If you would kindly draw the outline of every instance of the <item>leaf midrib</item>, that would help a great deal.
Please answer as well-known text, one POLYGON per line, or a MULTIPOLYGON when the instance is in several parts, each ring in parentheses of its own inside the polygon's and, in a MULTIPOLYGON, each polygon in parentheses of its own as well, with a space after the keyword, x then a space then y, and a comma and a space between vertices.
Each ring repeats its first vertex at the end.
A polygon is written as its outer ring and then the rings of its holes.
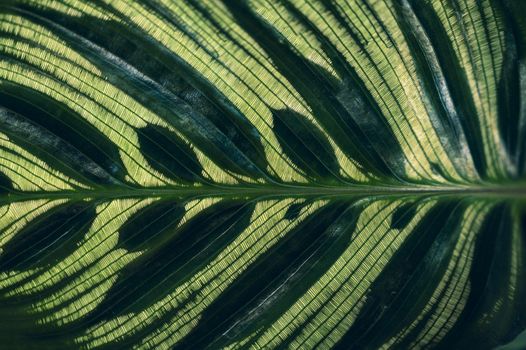
POLYGON ((122 198, 180 198, 203 197, 218 197, 244 199, 260 197, 338 197, 409 196, 430 196, 483 197, 497 199, 515 199, 526 200, 526 181, 518 181, 500 184, 474 185, 413 185, 385 186, 375 185, 333 186, 327 187, 307 185, 269 185, 265 184, 249 185, 196 186, 180 187, 162 187, 122 188, 105 188, 53 191, 33 191, 29 192, 15 191, 0 195, 0 203, 9 203, 43 199, 63 199, 78 200, 91 199, 108 200, 122 198))

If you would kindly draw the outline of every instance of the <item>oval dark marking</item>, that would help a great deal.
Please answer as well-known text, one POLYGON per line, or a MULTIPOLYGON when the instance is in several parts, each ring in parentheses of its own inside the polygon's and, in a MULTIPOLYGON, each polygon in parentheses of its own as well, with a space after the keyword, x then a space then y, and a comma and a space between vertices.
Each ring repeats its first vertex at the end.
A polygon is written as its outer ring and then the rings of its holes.
POLYGON ((13 187, 11 179, 6 175, 2 172, 0 172, 0 194, 4 194, 12 191, 13 189, 13 187))
POLYGON ((273 111, 273 130, 285 154, 304 172, 308 175, 315 178, 333 178, 338 176, 339 170, 339 166, 330 144, 327 138, 315 125, 302 115, 288 109, 273 111))
POLYGON ((318 280, 348 246, 356 223, 357 213, 351 210, 348 202, 335 201, 317 210, 290 232, 278 243, 254 262, 202 313, 199 323, 193 330, 174 347, 178 349, 184 349, 188 347, 205 348, 221 348, 256 331, 269 326, 303 294, 314 282, 318 280), (280 298, 273 298, 278 294, 280 298))
POLYGON ((401 230, 405 228, 410 221, 412 220, 416 213, 417 205, 411 202, 409 203, 405 203, 400 205, 395 211, 392 216, 391 223, 392 228, 401 230))
POLYGON ((125 180, 126 171, 119 154, 119 148, 100 131, 75 112, 65 105, 37 91, 10 83, 5 82, 0 85, 0 106, 6 107, 0 113, 0 130, 12 137, 27 150, 31 152, 54 168, 82 181, 78 175, 100 184, 110 184, 125 180))
POLYGON ((223 168, 234 173, 260 178, 265 174, 267 166, 266 157, 259 132, 241 112, 215 86, 192 67, 172 52, 152 41, 144 31, 130 21, 125 25, 112 21, 104 21, 86 16, 80 18, 65 16, 56 12, 31 9, 42 17, 33 17, 28 13, 23 13, 37 23, 41 23, 70 43, 106 75, 109 82, 114 84, 182 132, 192 143, 223 168), (50 25, 58 22, 62 27, 50 25))
POLYGON ((462 219, 464 211, 456 201, 445 201, 436 204, 420 221, 380 274, 371 285, 365 303, 353 324, 335 346, 335 349, 353 349, 378 348, 418 316, 431 296, 444 273, 459 235, 459 224, 462 219))
MULTIPOLYGON (((396 142, 392 143, 394 147, 384 147, 385 140, 376 138, 371 139, 369 134, 364 133, 361 127, 337 97, 338 91, 343 88, 335 84, 335 80, 320 67, 305 57, 300 55, 286 39, 257 13, 248 3, 238 0, 225 0, 224 3, 237 22, 265 51, 277 68, 302 96, 312 110, 313 116, 347 155, 372 172, 380 176, 390 175, 401 166, 391 162, 387 165, 383 152, 394 159, 400 159, 403 154, 396 142)), ((363 95, 367 90, 361 80, 353 78, 353 85, 359 87, 353 90, 360 96, 360 103, 364 103, 364 108, 371 111, 364 116, 380 118, 379 110, 372 100, 363 95)), ((379 127, 389 135, 393 135, 390 129, 379 122, 379 127)), ((325 37, 321 36, 320 41, 325 42, 331 42, 325 37)), ((368 122, 363 117, 361 121, 368 122)))
POLYGON ((299 215, 304 208, 311 204, 311 200, 306 200, 300 203, 295 203, 289 206, 284 216, 285 219, 290 220, 295 220, 299 215))
POLYGON ((130 251, 137 251, 145 249, 156 241, 158 233, 175 229, 185 214, 184 206, 179 203, 171 201, 160 201, 152 204, 140 210, 129 218, 119 231, 119 241, 118 246, 126 249, 130 251))
MULTIPOLYGON (((140 312, 168 294, 212 260, 249 225, 254 205, 235 202, 220 202, 200 212, 179 229, 175 230, 173 225, 156 227, 158 232, 147 232, 151 236, 160 237, 143 247, 144 251, 142 255, 119 272, 119 276, 116 282, 108 292, 104 300, 88 317, 90 324, 101 320, 128 312, 140 312)), ((171 220, 168 216, 163 220, 171 220)), ((175 213, 177 218, 179 214, 175 213)))
POLYGON ((88 230, 96 216, 95 206, 93 202, 78 202, 63 204, 46 212, 31 221, 4 246, 4 250, 0 257, 0 271, 15 270, 23 270, 31 268, 47 266, 61 261, 73 252, 88 230))
POLYGON ((141 148, 140 149, 148 162, 153 168, 169 178, 174 178, 191 183, 201 179, 202 168, 195 153, 190 146, 174 133, 168 129, 163 127, 153 125, 149 125, 145 127, 137 130, 138 137, 141 148))

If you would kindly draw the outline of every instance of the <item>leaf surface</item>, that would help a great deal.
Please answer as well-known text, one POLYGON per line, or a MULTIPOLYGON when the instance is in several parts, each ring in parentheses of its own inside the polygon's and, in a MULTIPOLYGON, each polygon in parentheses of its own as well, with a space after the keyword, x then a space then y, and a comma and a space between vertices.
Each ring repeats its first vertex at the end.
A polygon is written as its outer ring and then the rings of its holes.
POLYGON ((202 1, 7 0, 0 3, 0 343, 8 349, 317 349, 465 349, 520 348, 526 327, 526 78, 524 5, 514 0, 330 0, 202 1))

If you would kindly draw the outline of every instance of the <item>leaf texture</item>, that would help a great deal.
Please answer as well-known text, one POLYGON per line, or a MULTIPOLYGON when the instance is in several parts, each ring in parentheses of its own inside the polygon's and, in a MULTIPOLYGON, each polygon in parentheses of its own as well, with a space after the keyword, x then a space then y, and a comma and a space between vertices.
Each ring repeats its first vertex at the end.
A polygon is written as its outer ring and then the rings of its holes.
POLYGON ((525 5, 515 0, 266 0, 176 1, 154 0, 4 0, 0 5, 0 340, 6 349, 490 349, 520 348, 526 326, 526 116, 525 5))

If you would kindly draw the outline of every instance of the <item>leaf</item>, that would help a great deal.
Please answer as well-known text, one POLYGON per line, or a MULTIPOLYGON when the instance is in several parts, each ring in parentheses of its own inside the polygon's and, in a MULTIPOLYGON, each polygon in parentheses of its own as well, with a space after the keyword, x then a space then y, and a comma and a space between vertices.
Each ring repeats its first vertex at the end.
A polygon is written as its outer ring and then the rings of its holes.
POLYGON ((74 250, 76 245, 82 240, 82 235, 90 226, 96 214, 92 203, 86 202, 67 204, 57 207, 36 218, 3 247, 3 252, 0 262, 2 269, 11 270, 24 270, 40 266, 45 266, 59 261, 67 256, 74 250))
POLYGON ((526 326, 526 167, 525 23, 520 2, 508 0, 268 1, 168 1, 8 0, 0 3, 0 341, 6 349, 174 348, 179 349, 323 349, 520 348, 526 326))
POLYGON ((312 178, 324 178, 338 176, 339 167, 335 156, 328 141, 320 131, 310 122, 300 115, 289 110, 281 110, 279 111, 273 111, 273 130, 284 152, 301 170, 312 178))
POLYGON ((168 177, 175 177, 185 181, 191 182, 199 179, 202 170, 197 158, 191 148, 175 134, 164 128, 151 126, 147 126, 137 131, 141 149, 151 167, 168 177))
POLYGON ((39 158, 74 177, 105 184, 112 184, 124 179, 124 168, 119 156, 117 147, 113 144, 95 128, 66 107, 47 97, 28 89, 15 87, 5 84, 2 89, 7 93, 0 96, 1 101, 3 107, 0 111, 1 115, 2 131, 25 147, 36 147, 35 152, 39 158), (24 96, 33 102, 29 103, 15 96, 24 96))

